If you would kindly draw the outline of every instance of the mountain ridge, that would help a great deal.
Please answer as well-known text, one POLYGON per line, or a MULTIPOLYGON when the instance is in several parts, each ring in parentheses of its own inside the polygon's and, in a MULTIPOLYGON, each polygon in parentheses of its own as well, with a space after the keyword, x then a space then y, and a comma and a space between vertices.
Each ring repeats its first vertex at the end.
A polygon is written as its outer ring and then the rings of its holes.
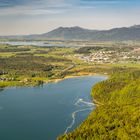
POLYGON ((32 39, 53 39, 70 40, 85 40, 102 41, 116 41, 133 40, 140 40, 140 25, 133 25, 135 26, 125 27, 118 28, 114 28, 107 30, 96 30, 86 29, 78 26, 70 27, 60 27, 46 33, 40 34, 27 35, 17 36, 4 36, 1 38, 15 38, 32 39))

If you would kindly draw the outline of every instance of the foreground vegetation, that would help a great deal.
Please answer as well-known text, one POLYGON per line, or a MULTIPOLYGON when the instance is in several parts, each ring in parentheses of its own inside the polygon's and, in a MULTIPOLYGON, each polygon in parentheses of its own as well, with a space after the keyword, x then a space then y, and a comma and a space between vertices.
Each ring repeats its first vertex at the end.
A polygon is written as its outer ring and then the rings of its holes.
POLYGON ((58 140, 116 140, 114 139, 121 140, 136 140, 140 139, 140 69, 131 68, 114 68, 116 69, 112 69, 112 73, 109 79, 100 83, 96 84, 93 88, 91 94, 93 98, 93 101, 96 103, 97 107, 90 115, 77 129, 70 133, 64 135, 58 138, 58 140))

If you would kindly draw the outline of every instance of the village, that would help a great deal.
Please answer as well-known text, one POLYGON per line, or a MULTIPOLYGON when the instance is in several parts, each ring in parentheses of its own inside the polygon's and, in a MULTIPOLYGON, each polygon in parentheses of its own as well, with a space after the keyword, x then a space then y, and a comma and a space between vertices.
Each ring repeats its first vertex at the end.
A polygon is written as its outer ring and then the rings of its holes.
POLYGON ((93 63, 101 63, 101 64, 105 63, 109 63, 113 64, 117 63, 121 63, 136 62, 140 62, 140 56, 133 52, 125 52, 109 51, 96 51, 98 52, 93 52, 89 54, 75 54, 74 57, 84 61, 86 62, 93 63))

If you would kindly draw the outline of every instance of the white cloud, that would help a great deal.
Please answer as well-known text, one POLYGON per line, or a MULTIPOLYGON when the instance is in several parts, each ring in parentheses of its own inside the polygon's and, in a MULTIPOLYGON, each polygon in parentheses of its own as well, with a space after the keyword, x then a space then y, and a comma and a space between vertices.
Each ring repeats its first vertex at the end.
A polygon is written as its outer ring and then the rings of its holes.
POLYGON ((51 14, 49 15, 56 14, 60 14, 62 11, 63 10, 59 11, 61 10, 49 9, 34 9, 33 7, 33 9, 29 7, 30 8, 26 7, 19 6, 12 8, 0 9, 0 16, 8 16, 12 15, 10 16, 15 15, 13 16, 20 15, 46 15, 51 14))
POLYGON ((39 33, 46 32, 54 28, 61 26, 76 26, 74 25, 90 28, 96 29, 111 28, 119 26, 127 26, 140 23, 139 14, 140 16, 139 4, 135 5, 130 5, 132 4, 126 5, 124 6, 123 0, 121 1, 123 4, 118 6, 113 3, 120 2, 120 0, 2 0, 5 1, 21 1, 22 3, 15 4, 11 6, 6 6, 2 8, 0 6, 0 33, 1 35, 5 34, 26 34, 39 33), (115 5, 112 6, 111 3, 115 5))

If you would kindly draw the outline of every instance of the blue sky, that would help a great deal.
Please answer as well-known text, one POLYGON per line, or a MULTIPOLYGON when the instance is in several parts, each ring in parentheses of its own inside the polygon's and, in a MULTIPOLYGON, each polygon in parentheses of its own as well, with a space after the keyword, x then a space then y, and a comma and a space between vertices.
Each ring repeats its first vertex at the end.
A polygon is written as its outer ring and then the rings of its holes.
POLYGON ((28 34, 43 33, 51 30, 60 26, 79 26, 92 29, 108 29, 116 27, 129 26, 136 24, 140 24, 140 0, 0 0, 0 35, 7 35, 28 34))

